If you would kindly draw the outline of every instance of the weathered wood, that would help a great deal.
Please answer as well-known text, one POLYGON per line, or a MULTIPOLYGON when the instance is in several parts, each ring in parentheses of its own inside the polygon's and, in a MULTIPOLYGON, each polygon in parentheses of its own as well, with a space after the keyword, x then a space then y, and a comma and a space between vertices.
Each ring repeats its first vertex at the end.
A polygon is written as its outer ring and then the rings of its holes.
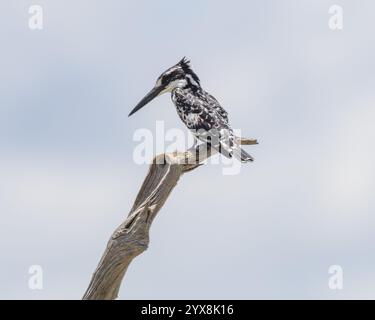
MULTIPOLYGON (((204 150, 205 145, 198 145, 198 148, 192 148, 184 152, 177 152, 169 154, 163 154, 156 156, 150 166, 149 171, 142 185, 131 210, 127 218, 113 233, 108 243, 104 253, 92 277, 91 281, 83 299, 116 299, 118 294, 121 283, 129 265, 134 258, 142 253, 148 248, 149 240, 149 231, 152 223, 155 217, 164 204, 172 190, 176 185, 181 175, 197 168, 216 151, 212 150, 204 150)), ((257 144, 257 140, 241 138, 240 143, 246 145, 257 144)))

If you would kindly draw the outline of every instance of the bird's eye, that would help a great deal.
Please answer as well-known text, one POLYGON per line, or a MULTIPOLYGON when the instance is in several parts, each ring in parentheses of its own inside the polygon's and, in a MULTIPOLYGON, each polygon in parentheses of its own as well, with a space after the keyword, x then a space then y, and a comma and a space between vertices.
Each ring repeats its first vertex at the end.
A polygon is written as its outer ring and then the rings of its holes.
POLYGON ((164 76, 160 78, 161 84, 165 85, 169 83, 170 81, 170 76, 164 76))

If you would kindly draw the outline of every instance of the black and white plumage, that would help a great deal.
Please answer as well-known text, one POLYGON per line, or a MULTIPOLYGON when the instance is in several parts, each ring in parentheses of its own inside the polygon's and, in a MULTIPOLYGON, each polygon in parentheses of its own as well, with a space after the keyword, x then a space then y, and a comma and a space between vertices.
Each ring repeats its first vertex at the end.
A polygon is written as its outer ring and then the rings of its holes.
POLYGON ((221 106, 215 98, 201 88, 200 81, 198 77, 191 68, 189 61, 184 58, 179 62, 167 70, 158 78, 155 86, 139 103, 130 113, 129 116, 133 114, 157 96, 166 92, 171 92, 172 100, 176 107, 178 115, 184 123, 197 139, 209 145, 227 157, 230 158, 234 157, 243 162, 253 161, 252 157, 242 149, 229 124, 227 112, 221 106))

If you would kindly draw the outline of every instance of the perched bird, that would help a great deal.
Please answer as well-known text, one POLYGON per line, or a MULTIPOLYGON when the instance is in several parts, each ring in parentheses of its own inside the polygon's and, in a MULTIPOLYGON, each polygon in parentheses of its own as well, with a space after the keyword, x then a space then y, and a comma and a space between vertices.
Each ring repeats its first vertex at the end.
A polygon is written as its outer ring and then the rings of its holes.
POLYGON ((184 123, 197 139, 207 144, 228 158, 234 157, 243 162, 253 161, 253 158, 241 148, 238 140, 235 136, 232 129, 229 124, 227 112, 221 106, 217 100, 211 95, 202 89, 199 78, 193 71, 188 60, 184 57, 183 59, 160 75, 154 87, 136 106, 129 114, 130 116, 139 110, 156 97, 170 91, 172 100, 176 107, 178 115, 184 123))

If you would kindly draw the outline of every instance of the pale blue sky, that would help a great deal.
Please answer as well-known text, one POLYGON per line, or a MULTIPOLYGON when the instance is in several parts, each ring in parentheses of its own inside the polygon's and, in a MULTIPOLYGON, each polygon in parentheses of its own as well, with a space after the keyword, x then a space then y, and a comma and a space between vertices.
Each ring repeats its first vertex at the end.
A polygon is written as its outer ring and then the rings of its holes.
POLYGON ((130 119, 127 114, 154 83, 158 75, 184 56, 189 58, 205 89, 214 95, 228 111, 233 127, 241 128, 244 135, 258 138, 261 144, 248 151, 257 159, 235 176, 223 176, 220 165, 206 166, 183 177, 153 224, 149 249, 130 266, 120 292, 120 298, 186 299, 195 298, 247 299, 254 298, 333 298, 375 298, 375 202, 373 197, 375 166, 374 21, 375 3, 371 1, 284 0, 232 1, 162 1, 6 0, 1 2, 0 117, 0 207, 2 226, 0 241, 2 260, 0 271, 0 298, 42 299, 81 298, 111 233, 127 215, 148 168, 133 163, 133 132, 140 127, 154 130, 156 120, 164 120, 167 128, 183 128, 168 95, 161 97, 130 119), (44 30, 35 32, 28 29, 28 9, 31 4, 44 5, 44 30), (44 290, 31 292, 28 287, 28 267, 34 264, 42 265, 44 272, 44 290), (328 28, 328 9, 334 3, 344 7, 344 31, 333 31, 328 28), (334 291, 328 289, 328 266, 340 264, 344 270, 344 290, 334 291))

